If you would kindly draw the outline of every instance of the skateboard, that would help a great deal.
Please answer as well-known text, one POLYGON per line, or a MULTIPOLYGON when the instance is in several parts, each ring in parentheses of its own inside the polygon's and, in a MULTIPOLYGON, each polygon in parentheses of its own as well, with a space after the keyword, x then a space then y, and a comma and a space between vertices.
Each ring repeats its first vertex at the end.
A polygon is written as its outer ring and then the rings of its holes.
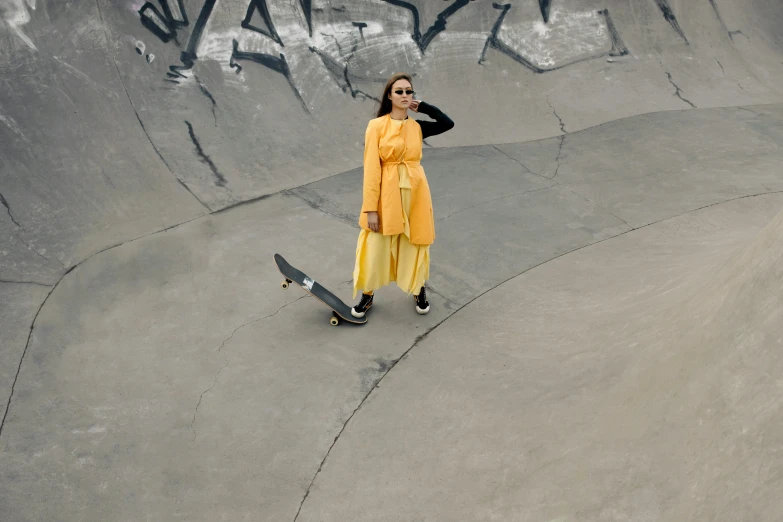
POLYGON ((332 326, 338 326, 342 320, 355 324, 363 324, 367 322, 367 316, 361 318, 357 318, 352 315, 350 307, 328 290, 299 270, 292 266, 279 254, 274 254, 274 260, 279 270, 285 279, 281 284, 282 289, 287 289, 291 283, 295 282, 299 285, 308 293, 329 307, 332 311, 332 316, 329 321, 332 326))

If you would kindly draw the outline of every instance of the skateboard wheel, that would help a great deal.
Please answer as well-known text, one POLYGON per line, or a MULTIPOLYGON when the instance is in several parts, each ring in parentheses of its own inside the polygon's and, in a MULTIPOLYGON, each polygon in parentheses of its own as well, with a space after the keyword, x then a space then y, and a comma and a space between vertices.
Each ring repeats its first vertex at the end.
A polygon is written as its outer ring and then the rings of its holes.
POLYGON ((286 280, 281 283, 281 288, 286 290, 291 282, 292 281, 286 280))
POLYGON ((330 320, 330 324, 333 326, 338 326, 339 324, 339 319, 336 317, 331 317, 330 320))

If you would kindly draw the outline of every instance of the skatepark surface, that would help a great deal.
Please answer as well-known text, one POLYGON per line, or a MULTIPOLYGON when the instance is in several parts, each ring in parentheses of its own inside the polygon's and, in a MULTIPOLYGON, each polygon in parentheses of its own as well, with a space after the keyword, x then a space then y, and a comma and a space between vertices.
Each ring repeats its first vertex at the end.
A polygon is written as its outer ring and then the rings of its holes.
POLYGON ((777 0, 447 0, 160 0, 0 0, 0 520, 5 521, 597 521, 779 521, 783 510, 783 145, 783 5, 777 0), (412 72, 418 97, 439 107, 457 123, 453 130, 427 140, 422 162, 432 190, 436 224, 427 316, 416 315, 413 299, 392 285, 377 292, 367 325, 329 325, 330 311, 297 287, 281 290, 275 252, 349 303, 361 203, 363 136, 386 77, 399 70, 412 72))

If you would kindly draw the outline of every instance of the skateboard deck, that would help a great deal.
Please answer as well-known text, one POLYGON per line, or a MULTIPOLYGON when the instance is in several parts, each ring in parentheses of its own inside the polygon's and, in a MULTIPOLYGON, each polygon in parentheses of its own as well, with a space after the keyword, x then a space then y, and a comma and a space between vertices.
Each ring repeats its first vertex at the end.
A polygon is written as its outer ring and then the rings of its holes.
POLYGON ((355 324, 363 324, 367 322, 367 316, 360 318, 354 317, 351 313, 351 307, 346 304, 327 289, 290 264, 279 254, 274 254, 274 260, 279 270, 285 279, 281 284, 282 289, 287 289, 290 283, 294 282, 301 286, 301 288, 327 306, 332 310, 332 316, 330 320, 330 325, 337 326, 343 320, 355 324))

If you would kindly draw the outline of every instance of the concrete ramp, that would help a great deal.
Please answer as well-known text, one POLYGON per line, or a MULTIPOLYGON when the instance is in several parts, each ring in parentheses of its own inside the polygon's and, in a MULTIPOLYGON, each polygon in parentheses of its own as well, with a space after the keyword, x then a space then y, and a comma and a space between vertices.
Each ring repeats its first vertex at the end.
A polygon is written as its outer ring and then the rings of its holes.
POLYGON ((779 520, 780 457, 781 227, 783 200, 783 5, 777 0, 360 0, 0 0, 0 519, 12 521, 171 520, 779 520), (367 326, 333 329, 326 310, 295 288, 283 293, 271 256, 277 252, 349 301, 361 194, 363 133, 387 76, 401 70, 412 72, 418 97, 437 105, 457 122, 453 131, 427 140, 423 163, 433 191, 437 234, 429 289, 432 313, 417 317, 410 299, 393 287, 381 290, 367 326))
POLYGON ((781 384, 783 326, 781 212, 746 245, 727 255, 728 229, 747 217, 748 202, 737 202, 676 218, 561 257, 522 275, 462 309, 415 347, 383 381, 361 408, 333 450, 305 504, 300 520, 414 520, 424 515, 443 520, 777 520, 781 507, 774 484, 781 478, 775 449, 783 443, 780 402, 768 394, 781 384))

